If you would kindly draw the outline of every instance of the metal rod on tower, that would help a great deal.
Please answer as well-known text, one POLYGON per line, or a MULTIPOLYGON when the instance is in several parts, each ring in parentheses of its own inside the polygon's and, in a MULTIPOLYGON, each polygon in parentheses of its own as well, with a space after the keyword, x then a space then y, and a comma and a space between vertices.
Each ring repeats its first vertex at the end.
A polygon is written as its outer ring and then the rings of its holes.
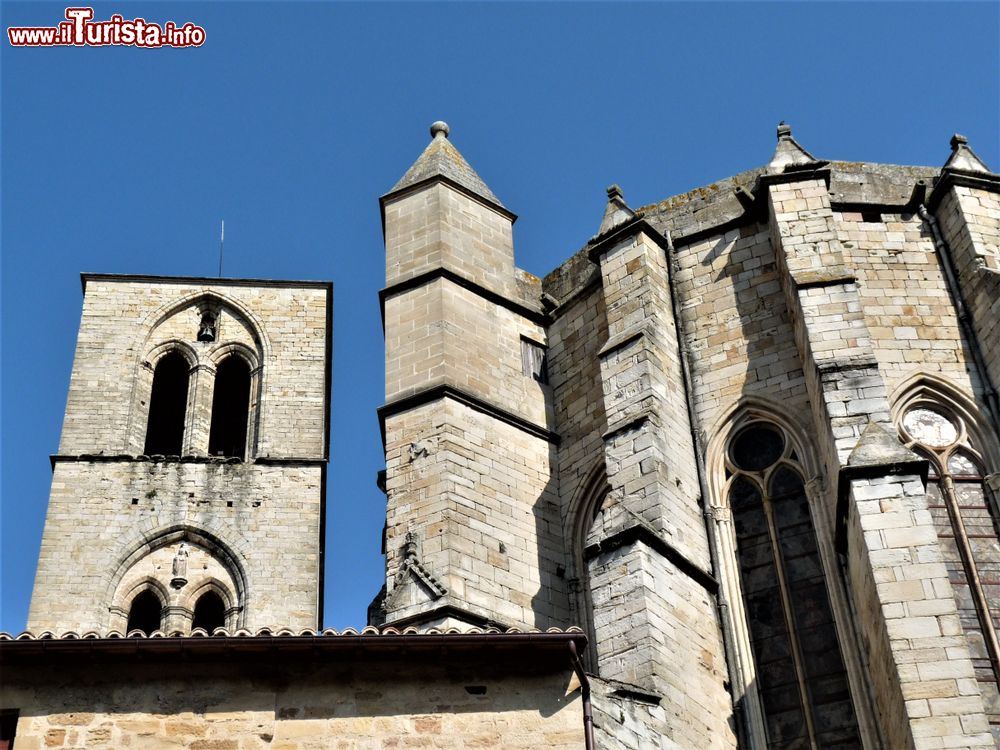
POLYGON ((222 277, 223 265, 224 232, 224 219, 221 222, 220 244, 219 251, 219 272, 218 274, 220 278, 222 277))

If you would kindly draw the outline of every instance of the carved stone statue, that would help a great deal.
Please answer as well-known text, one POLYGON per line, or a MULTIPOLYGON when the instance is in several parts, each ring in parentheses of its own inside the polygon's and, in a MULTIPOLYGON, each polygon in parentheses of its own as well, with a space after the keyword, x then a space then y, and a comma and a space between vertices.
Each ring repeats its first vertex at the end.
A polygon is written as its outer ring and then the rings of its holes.
POLYGON ((181 543, 172 561, 172 576, 171 585, 178 589, 184 586, 187 582, 186 576, 187 560, 189 554, 185 544, 181 543))

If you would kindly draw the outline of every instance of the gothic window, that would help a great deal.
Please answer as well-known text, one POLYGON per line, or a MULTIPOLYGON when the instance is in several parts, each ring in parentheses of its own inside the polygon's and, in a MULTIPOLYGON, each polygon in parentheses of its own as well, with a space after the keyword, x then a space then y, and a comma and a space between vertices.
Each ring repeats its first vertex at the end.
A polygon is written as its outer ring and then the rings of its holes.
POLYGON ((756 421, 738 432, 728 448, 727 473, 731 478, 728 491, 736 537, 738 562, 759 694, 764 715, 768 748, 849 747, 860 746, 859 731, 835 626, 812 519, 798 460, 785 434, 775 425, 756 421))
POLYGON ((160 600, 153 591, 146 589, 137 595, 133 600, 130 607, 126 632, 137 630, 144 632, 148 636, 157 630, 161 629, 161 622, 162 606, 160 600))
POLYGON ((904 412, 900 423, 903 441, 930 462, 927 490, 928 502, 954 592, 960 620, 968 643, 977 677, 995 737, 1000 738, 1000 657, 997 634, 1000 629, 1000 518, 988 498, 984 480, 984 467, 966 423, 957 413, 937 403, 918 401, 904 412))
POLYGON ((240 356, 230 355, 220 363, 216 372, 209 443, 209 455, 245 458, 251 388, 251 374, 249 364, 240 356))
POLYGON ((221 597, 215 591, 208 591, 200 596, 195 605, 192 625, 192 629, 202 628, 210 635, 216 628, 225 627, 225 605, 221 597))
POLYGON ((185 357, 174 350, 162 357, 157 364, 154 370, 144 450, 145 455, 181 455, 183 443, 188 392, 190 366, 185 357))

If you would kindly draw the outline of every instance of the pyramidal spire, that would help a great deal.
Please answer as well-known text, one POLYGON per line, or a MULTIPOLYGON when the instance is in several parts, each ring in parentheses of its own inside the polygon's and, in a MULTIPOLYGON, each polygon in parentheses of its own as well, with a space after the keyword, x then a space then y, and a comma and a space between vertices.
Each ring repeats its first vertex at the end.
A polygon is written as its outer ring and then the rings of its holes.
POLYGON ((438 177, 443 178, 500 207, 506 208, 448 139, 450 131, 448 124, 442 121, 435 121, 430 128, 432 139, 421 155, 386 195, 390 195, 410 186, 438 177))
POLYGON ((809 164, 818 161, 793 138, 791 127, 782 120, 777 127, 778 144, 775 151, 767 166, 770 171, 779 171, 788 166, 809 164))
POLYGON ((950 142, 952 153, 942 169, 952 169, 972 172, 991 173, 989 168, 975 153, 968 144, 968 140, 965 136, 955 133, 950 142))
POLYGON ((598 237, 602 236, 613 229, 624 224, 636 216, 626 203, 621 189, 616 183, 607 188, 608 201, 597 235, 598 237))

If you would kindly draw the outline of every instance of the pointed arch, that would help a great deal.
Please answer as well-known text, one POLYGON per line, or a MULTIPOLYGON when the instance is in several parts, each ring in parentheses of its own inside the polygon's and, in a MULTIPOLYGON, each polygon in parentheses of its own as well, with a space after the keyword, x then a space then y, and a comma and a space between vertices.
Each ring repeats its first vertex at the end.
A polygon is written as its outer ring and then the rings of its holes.
POLYGON ((960 621, 993 733, 1000 737, 1000 582, 996 579, 1000 566, 1000 499, 997 485, 989 480, 1000 468, 998 437, 981 411, 968 395, 940 376, 927 373, 915 373, 894 390, 891 400, 891 412, 901 440, 929 462, 926 491, 928 507, 951 585, 960 621))
POLYGON ((873 742, 878 730, 870 713, 866 672, 863 667, 849 601, 834 552, 828 500, 816 450, 805 425, 784 406, 758 395, 743 397, 719 418, 706 444, 706 476, 709 487, 709 533, 715 535, 719 551, 717 576, 728 604, 727 612, 736 659, 730 670, 735 694, 747 715, 754 746, 767 747, 790 734, 823 742, 824 712, 847 711, 843 732, 873 742), (835 656, 830 679, 845 687, 824 696, 818 685, 817 666, 829 653, 835 656), (769 649, 768 628, 786 633, 786 649, 769 649), (806 628, 799 615, 801 608, 824 615, 806 628), (783 692, 796 696, 799 713, 776 698, 783 692), (745 439, 744 455, 733 453, 740 438, 745 439), (764 452, 758 440, 771 440, 772 449, 764 452), (786 664, 773 657, 787 650, 786 664), (819 653, 813 647, 818 639, 826 645, 819 653), (774 438, 754 434, 770 430, 774 438), (773 575, 764 570, 769 559, 773 575), (811 630, 822 627, 822 638, 811 630))
POLYGON ((251 429, 247 441, 251 456, 263 421, 259 395, 265 392, 264 363, 271 358, 272 347, 262 320, 237 299, 214 290, 202 289, 192 291, 165 303, 145 317, 138 327, 130 349, 134 354, 132 388, 129 398, 129 414, 124 436, 124 452, 134 454, 142 453, 149 408, 149 398, 155 361, 166 346, 182 349, 192 365, 187 426, 184 453, 208 454, 208 424, 195 423, 194 415, 208 412, 211 401, 215 365, 228 353, 239 352, 250 364, 253 379, 251 429), (227 314, 238 323, 236 336, 223 330, 217 342, 203 342, 193 347, 185 338, 194 341, 199 338, 197 323, 193 318, 185 324, 185 331, 169 330, 178 327, 168 322, 188 310, 201 311, 212 308, 218 315, 227 314))
POLYGON ((954 413, 963 421, 970 442, 976 446, 988 473, 1000 473, 1000 439, 984 415, 982 410, 968 394, 948 379, 938 374, 917 371, 899 383, 890 395, 890 411, 894 424, 899 425, 905 412, 919 404, 936 405, 954 413))
MULTIPOLYGON (((223 593, 233 628, 243 626, 248 616, 249 587, 244 561, 245 555, 230 546, 209 530, 189 524, 175 524, 146 533, 137 532, 120 543, 106 590, 105 600, 109 602, 112 613, 119 612, 124 609, 125 594, 118 590, 123 579, 136 563, 164 547, 180 542, 188 542, 204 550, 219 563, 232 580, 236 591, 230 592, 220 580, 213 583, 223 593)), ((175 606, 190 610, 186 605, 192 602, 189 595, 173 596, 161 581, 156 581, 157 591, 167 606, 175 606)), ((245 550, 250 548, 244 539, 239 547, 245 550)), ((128 591, 135 591, 137 586, 131 586, 128 591)), ((199 584, 200 590, 207 584, 199 584)), ((211 588, 212 578, 207 583, 211 588)))
POLYGON ((256 314, 237 299, 214 290, 203 289, 189 292, 165 303, 147 315, 140 324, 137 330, 135 351, 140 354, 145 348, 141 344, 148 341, 152 333, 167 319, 188 308, 210 305, 229 308, 240 318, 252 333, 263 360, 268 360, 272 353, 272 346, 262 322, 256 314))
POLYGON ((723 467, 731 438, 740 430, 755 421, 770 422, 779 426, 792 442, 793 450, 805 475, 804 479, 807 484, 815 482, 820 473, 817 456, 808 437, 809 432, 804 424, 781 404, 759 395, 745 395, 718 418, 706 445, 706 465, 708 469, 709 490, 713 498, 722 497, 726 479, 723 467))
POLYGON ((571 602, 576 623, 588 635, 588 644, 584 657, 584 662, 589 671, 595 674, 599 673, 597 642, 594 620, 595 615, 588 561, 585 552, 588 545, 588 537, 597 515, 610 489, 606 471, 606 464, 603 455, 592 467, 578 487, 569 505, 567 520, 571 536, 567 541, 566 549, 571 550, 569 583, 572 595, 571 602))

